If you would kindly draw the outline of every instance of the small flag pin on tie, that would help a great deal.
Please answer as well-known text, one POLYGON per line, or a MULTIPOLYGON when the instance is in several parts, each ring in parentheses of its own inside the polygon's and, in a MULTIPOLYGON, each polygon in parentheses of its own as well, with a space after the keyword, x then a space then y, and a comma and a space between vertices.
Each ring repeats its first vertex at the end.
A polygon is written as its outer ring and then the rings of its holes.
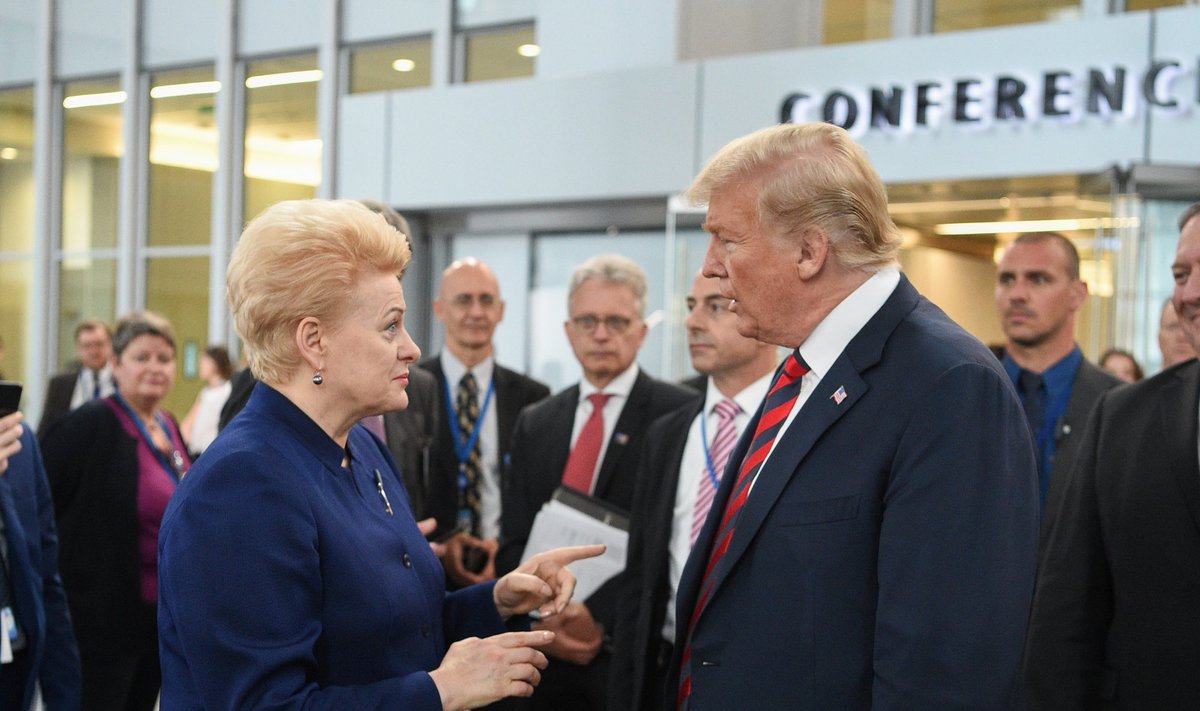
POLYGON ((835 403, 835 405, 839 405, 847 398, 847 393, 844 386, 840 386, 833 394, 831 398, 835 403))
POLYGON ((626 445, 630 438, 629 434, 623 433, 618 432, 613 434, 613 439, 614 443, 620 445, 626 445))

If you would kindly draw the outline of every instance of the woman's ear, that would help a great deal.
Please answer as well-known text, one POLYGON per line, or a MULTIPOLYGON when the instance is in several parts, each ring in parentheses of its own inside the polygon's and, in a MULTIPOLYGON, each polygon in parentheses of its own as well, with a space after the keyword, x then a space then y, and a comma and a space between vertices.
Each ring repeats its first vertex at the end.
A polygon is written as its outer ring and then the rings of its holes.
POLYGON ((313 371, 324 370, 326 351, 324 336, 324 328, 320 320, 314 317, 306 317, 297 324, 295 335, 295 341, 299 354, 306 365, 313 371))

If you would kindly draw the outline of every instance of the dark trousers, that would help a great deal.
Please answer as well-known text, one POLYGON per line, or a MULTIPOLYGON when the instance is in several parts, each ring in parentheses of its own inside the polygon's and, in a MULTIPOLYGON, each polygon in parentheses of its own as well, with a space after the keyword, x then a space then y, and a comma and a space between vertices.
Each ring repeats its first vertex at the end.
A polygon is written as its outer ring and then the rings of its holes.
POLYGON ((26 711, 26 707, 23 705, 27 682, 29 682, 30 666, 30 653, 27 648, 14 653, 13 661, 0 667, 0 709, 16 711, 26 711))
POLYGON ((81 648, 82 678, 82 711, 153 711, 161 686, 161 671, 159 662, 156 605, 146 604, 140 608, 138 618, 129 633, 130 640, 112 640, 114 645, 121 643, 119 652, 100 653, 81 648))

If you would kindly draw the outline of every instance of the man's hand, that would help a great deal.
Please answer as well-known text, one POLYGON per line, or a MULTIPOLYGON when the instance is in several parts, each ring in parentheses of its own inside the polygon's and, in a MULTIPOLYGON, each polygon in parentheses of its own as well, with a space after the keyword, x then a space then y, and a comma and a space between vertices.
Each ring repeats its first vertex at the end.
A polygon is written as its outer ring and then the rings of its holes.
POLYGON ((19 412, 14 412, 0 419, 0 476, 7 471, 9 458, 16 455, 22 448, 20 438, 23 431, 21 424, 24 416, 19 412))
POLYGON ((498 580, 493 592, 496 606, 502 618, 528 613, 535 608, 543 618, 560 613, 566 608, 575 588, 575 577, 566 567, 569 563, 603 554, 606 548, 602 543, 592 545, 560 548, 536 554, 512 572, 498 580))
POLYGON ((495 579, 495 557, 498 551, 498 541, 494 539, 480 539, 465 533, 461 533, 444 543, 445 554, 441 556, 447 575, 451 581, 462 587, 495 579), (466 558, 477 556, 485 561, 483 568, 477 573, 471 571, 465 563, 466 558))
POLYGON ((601 650, 603 639, 603 627, 595 621, 585 604, 578 602, 571 602, 561 614, 552 616, 534 624, 533 629, 551 631, 555 633, 554 641, 543 648, 547 655, 579 665, 589 664, 601 650))

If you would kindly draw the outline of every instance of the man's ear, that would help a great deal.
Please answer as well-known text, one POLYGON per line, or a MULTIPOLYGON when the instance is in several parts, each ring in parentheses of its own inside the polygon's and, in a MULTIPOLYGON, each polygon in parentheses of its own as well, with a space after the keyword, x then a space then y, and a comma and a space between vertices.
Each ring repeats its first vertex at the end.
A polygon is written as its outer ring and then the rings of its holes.
POLYGON ((808 281, 820 274, 826 263, 832 249, 829 237, 821 228, 812 227, 805 230, 798 238, 792 237, 797 241, 796 248, 793 253, 796 260, 795 266, 798 277, 803 281, 808 281))
POLYGON ((314 317, 306 317, 297 324, 295 335, 295 342, 299 353, 302 359, 309 368, 314 371, 323 370, 326 356, 325 329, 320 320, 314 317))

